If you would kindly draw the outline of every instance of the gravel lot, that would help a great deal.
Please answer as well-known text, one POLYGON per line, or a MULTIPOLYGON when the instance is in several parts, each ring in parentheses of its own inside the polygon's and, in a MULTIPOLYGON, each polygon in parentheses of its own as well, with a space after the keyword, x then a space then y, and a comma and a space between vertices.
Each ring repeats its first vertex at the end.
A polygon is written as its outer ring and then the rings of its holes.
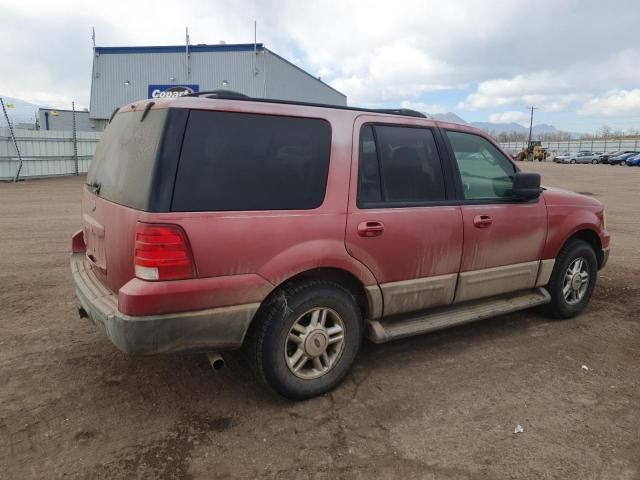
POLYGON ((544 184, 569 188, 598 198, 607 205, 609 228, 613 236, 610 263, 601 274, 590 308, 577 319, 557 323, 533 310, 380 346, 367 343, 351 375, 336 392, 302 403, 290 403, 260 388, 238 354, 228 357, 228 368, 219 373, 211 370, 204 356, 141 358, 120 354, 92 324, 78 317, 68 266, 70 235, 80 227, 79 202, 83 178, 47 179, 0 186, 0 478, 282 478, 559 479, 640 479, 640 244, 640 169, 597 165, 526 164, 522 167, 542 172, 544 184), (513 434, 517 423, 525 433, 513 434))

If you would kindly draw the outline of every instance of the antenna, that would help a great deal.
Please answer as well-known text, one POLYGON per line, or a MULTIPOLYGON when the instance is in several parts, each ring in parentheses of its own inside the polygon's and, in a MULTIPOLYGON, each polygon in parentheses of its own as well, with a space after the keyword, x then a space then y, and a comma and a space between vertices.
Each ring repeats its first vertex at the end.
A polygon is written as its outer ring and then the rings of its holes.
POLYGON ((257 50, 257 22, 258 21, 254 20, 254 75, 256 76, 258 75, 257 58, 258 53, 257 50))
POLYGON ((190 54, 189 50, 190 44, 190 39, 189 34, 188 27, 189 26, 185 27, 185 61, 186 77, 187 81, 190 77, 190 71, 189 62, 190 54))

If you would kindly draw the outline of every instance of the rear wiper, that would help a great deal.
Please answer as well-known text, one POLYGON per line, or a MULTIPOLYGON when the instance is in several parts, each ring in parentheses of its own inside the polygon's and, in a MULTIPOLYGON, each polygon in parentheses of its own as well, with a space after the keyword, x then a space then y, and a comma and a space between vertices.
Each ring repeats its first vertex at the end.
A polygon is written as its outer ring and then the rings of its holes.
POLYGON ((85 182, 91 192, 97 195, 99 195, 101 186, 101 184, 97 182, 85 182))

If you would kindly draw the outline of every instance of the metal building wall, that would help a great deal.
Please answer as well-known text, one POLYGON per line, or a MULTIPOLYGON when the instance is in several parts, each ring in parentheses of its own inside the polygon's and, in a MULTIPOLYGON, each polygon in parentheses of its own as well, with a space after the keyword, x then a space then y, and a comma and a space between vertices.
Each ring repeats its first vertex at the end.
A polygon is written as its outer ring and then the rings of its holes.
POLYGON ((133 101, 147 98, 148 85, 156 83, 163 84, 174 83, 170 81, 170 77, 174 75, 176 83, 196 83, 191 81, 187 82, 185 68, 185 54, 175 53, 150 54, 146 53, 131 53, 101 54, 97 48, 94 60, 90 102, 90 118, 95 119, 109 119, 114 109, 133 101), (131 85, 125 85, 125 81, 129 81, 131 85))
POLYGON ((90 118, 95 119, 108 119, 115 108, 136 100, 148 98, 148 84, 198 84, 200 90, 230 89, 253 97, 316 102, 345 105, 346 97, 301 69, 258 44, 256 54, 252 45, 191 46, 189 63, 190 73, 187 78, 186 54, 182 47, 138 47, 105 48, 97 47, 94 62, 90 104, 90 118))
MULTIPOLYGON (((48 109, 44 109, 40 108, 38 113, 39 115, 39 124, 41 130, 72 130, 73 126, 73 112, 70 110, 48 109), (51 115, 52 110, 53 111, 57 112, 57 115, 51 115), (48 129, 47 126, 47 112, 48 114, 48 129)), ((76 117, 76 131, 101 131, 100 125, 95 122, 90 120, 88 111, 75 111, 76 117)))

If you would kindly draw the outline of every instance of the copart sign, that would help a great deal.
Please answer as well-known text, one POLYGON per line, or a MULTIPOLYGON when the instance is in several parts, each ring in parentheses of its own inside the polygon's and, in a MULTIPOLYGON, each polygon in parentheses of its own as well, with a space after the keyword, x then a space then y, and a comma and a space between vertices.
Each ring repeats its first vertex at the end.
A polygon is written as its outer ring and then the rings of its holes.
POLYGON ((164 85, 150 84, 148 87, 148 98, 176 98, 187 94, 194 93, 199 91, 199 85, 195 84, 174 85, 164 85))

